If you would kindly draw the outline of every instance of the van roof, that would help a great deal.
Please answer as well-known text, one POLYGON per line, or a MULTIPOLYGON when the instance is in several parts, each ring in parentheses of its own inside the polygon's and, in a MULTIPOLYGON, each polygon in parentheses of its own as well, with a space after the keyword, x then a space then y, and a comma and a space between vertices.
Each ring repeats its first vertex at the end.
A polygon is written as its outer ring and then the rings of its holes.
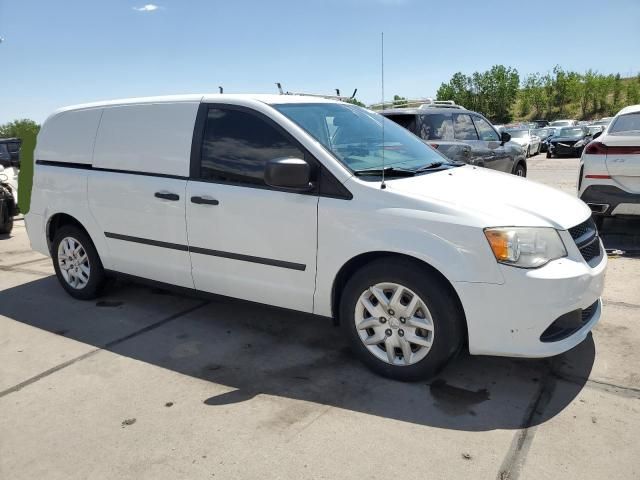
POLYGON ((236 100, 253 100, 268 104, 297 103, 339 103, 335 100, 313 96, 301 95, 279 94, 220 94, 212 93, 210 94, 192 94, 142 97, 122 99, 94 102, 69 106, 58 109, 53 114, 57 114, 62 112, 95 108, 113 106, 155 103, 167 103, 190 102, 236 100))

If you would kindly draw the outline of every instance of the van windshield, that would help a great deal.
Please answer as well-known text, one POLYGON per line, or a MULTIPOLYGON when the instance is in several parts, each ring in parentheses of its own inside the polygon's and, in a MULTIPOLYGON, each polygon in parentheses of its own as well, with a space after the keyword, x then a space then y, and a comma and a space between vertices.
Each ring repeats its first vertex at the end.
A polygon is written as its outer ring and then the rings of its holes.
POLYGON ((337 159, 354 172, 379 169, 383 168, 383 153, 385 167, 414 171, 431 166, 453 165, 446 158, 424 143, 417 137, 394 122, 378 114, 353 105, 333 103, 308 103, 306 104, 278 104, 272 106, 306 131, 334 155, 337 159))

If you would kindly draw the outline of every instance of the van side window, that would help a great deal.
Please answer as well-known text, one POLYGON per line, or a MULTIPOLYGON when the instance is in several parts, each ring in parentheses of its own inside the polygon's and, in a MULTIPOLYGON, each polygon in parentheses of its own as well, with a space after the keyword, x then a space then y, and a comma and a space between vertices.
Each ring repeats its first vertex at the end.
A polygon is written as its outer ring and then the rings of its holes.
POLYGON ((478 116, 474 115, 473 120, 481 140, 486 141, 499 141, 499 137, 493 128, 487 121, 482 118, 478 116))
POLYGON ((237 182, 253 185, 264 185, 264 172, 267 162, 273 159, 289 157, 304 158, 304 153, 282 133, 257 115, 245 111, 229 108, 220 107, 209 109, 204 132, 202 148, 200 178, 211 180, 237 182))
POLYGON ((453 140, 453 127, 451 117, 450 115, 440 114, 425 114, 423 115, 419 115, 419 125, 417 134, 424 140, 453 140))
POLYGON ((470 114, 454 114, 454 128, 455 138, 458 140, 479 140, 478 135, 474 126, 470 114))

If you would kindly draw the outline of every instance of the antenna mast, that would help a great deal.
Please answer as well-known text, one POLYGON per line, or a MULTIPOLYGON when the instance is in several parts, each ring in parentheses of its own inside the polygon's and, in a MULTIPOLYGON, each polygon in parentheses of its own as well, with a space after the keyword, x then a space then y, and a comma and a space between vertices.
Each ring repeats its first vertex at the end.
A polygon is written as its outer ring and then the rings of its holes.
MULTIPOLYGON (((383 117, 381 118, 382 130, 382 179, 380 187, 382 189, 386 189, 385 178, 385 155, 384 124, 385 118, 383 117)), ((382 96, 381 101, 384 109, 384 32, 381 32, 381 94, 382 96)))

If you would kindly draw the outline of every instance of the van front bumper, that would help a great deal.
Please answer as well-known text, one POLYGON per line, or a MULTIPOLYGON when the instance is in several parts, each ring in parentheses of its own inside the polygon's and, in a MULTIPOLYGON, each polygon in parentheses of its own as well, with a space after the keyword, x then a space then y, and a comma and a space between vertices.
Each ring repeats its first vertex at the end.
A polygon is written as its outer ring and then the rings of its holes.
POLYGON ((583 341, 601 317, 602 311, 601 295, 603 290, 607 258, 601 245, 602 256, 591 266, 581 258, 573 255, 554 261, 538 269, 522 269, 500 265, 505 280, 504 284, 457 282, 453 285, 458 292, 466 315, 469 338, 469 349, 471 354, 537 358, 553 356, 565 352, 583 341), (556 330, 558 326, 564 329, 561 333, 556 330))

